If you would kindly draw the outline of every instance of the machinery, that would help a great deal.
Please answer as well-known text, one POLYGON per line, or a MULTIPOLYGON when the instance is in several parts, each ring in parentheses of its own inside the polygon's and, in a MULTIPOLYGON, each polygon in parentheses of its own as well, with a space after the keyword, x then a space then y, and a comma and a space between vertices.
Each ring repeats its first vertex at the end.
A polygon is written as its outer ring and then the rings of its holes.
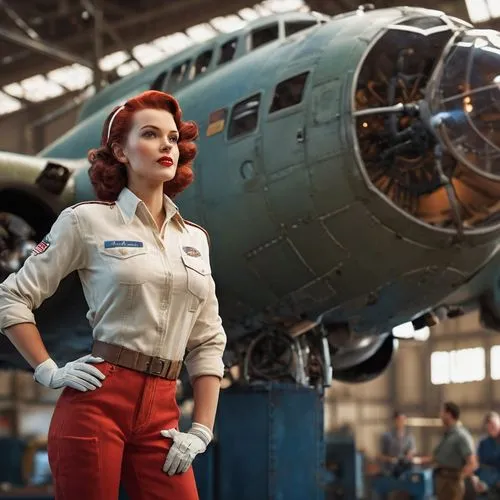
POLYGON ((232 500, 236 498, 243 500, 270 499, 303 500, 324 500, 327 478, 324 467, 325 457, 323 422, 323 397, 315 391, 293 384, 262 383, 249 386, 233 386, 221 394, 215 429, 216 440, 202 456, 197 457, 194 466, 195 474, 201 500, 232 500))
POLYGON ((434 491, 433 482, 433 469, 428 469, 416 470, 410 469, 397 476, 381 475, 374 478, 372 482, 372 488, 377 494, 382 495, 397 491, 405 492, 409 494, 412 500, 432 500, 434 491))
POLYGON ((332 434, 328 434, 325 439, 325 447, 326 451, 325 460, 326 469, 329 474, 326 486, 325 500, 359 500, 365 498, 364 469, 364 457, 362 453, 357 450, 354 438, 349 432, 337 432, 332 434))

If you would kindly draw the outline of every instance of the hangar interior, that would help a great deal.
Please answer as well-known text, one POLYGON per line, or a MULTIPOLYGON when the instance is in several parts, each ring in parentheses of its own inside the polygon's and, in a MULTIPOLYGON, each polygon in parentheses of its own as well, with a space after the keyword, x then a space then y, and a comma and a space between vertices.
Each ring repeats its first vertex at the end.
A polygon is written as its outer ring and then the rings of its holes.
MULTIPOLYGON (((153 0, 80 0, 39 0, 27 2, 0 0, 0 151, 34 155, 71 128, 85 99, 109 84, 188 46, 237 29, 250 20, 271 14, 293 10, 334 15, 357 9, 359 3, 353 0, 270 0, 257 4, 244 0, 176 0, 168 2, 153 0)), ((443 401, 455 401, 462 410, 461 420, 477 441, 484 433, 483 418, 488 411, 500 411, 500 333, 483 328, 477 312, 472 312, 432 327, 416 330, 409 324, 394 332, 397 348, 393 361, 385 373, 368 383, 346 384, 334 380, 325 393, 324 430, 327 443, 329 436, 351 436, 359 453, 363 458, 363 467, 352 465, 356 481, 364 484, 360 498, 370 498, 366 478, 379 453, 381 435, 390 428, 394 410, 407 415, 407 425, 415 436, 417 455, 430 455, 442 436, 440 413, 443 401)), ((17 370, 0 371, 0 444, 12 438, 23 440, 27 446, 22 451, 9 448, 0 448, 0 499, 22 491, 36 490, 44 479, 34 473, 34 457, 37 449, 43 449, 51 416, 60 391, 43 388, 34 382, 30 373, 17 370)), ((500 10, 496 0, 413 0, 412 5, 441 10, 483 28, 500 29, 500 10)), ((374 0, 375 8, 401 5, 397 0, 374 0)), ((330 490, 326 498, 349 498, 330 490)))

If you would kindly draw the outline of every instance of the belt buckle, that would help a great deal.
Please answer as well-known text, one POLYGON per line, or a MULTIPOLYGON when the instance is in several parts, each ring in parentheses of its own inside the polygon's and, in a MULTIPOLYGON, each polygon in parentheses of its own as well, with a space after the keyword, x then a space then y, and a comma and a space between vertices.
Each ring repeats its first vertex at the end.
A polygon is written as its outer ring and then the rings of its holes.
POLYGON ((156 357, 153 357, 150 363, 148 363, 147 373, 154 375, 160 376, 164 369, 165 365, 165 361, 160 358, 156 357), (158 371, 156 370, 155 369, 155 362, 156 362, 160 363, 160 367, 158 371))

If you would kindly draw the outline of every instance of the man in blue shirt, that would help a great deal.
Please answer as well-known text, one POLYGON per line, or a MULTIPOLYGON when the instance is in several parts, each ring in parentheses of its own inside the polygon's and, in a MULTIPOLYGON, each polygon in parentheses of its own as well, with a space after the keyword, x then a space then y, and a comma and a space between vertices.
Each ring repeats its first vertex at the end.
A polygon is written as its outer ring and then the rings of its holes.
MULTIPOLYGON (((416 450, 415 439, 406 424, 406 415, 396 410, 393 415, 393 424, 392 428, 381 436, 379 460, 381 464, 381 469, 384 474, 398 476, 406 468, 411 466, 411 462, 416 450)), ((384 500, 406 500, 410 498, 406 492, 395 492, 389 494, 384 500)))
POLYGON ((484 421, 487 433, 487 435, 480 440, 478 444, 477 456, 480 468, 480 477, 488 486, 488 500, 500 500, 500 490, 499 486, 500 478, 500 415, 495 412, 489 412, 486 416, 484 421))
POLYGON ((415 440, 413 435, 406 426, 406 415, 396 410, 393 415, 393 424, 392 428, 381 436, 379 461, 382 463, 382 468, 385 473, 393 474, 397 463, 403 460, 410 462, 416 452, 415 440))

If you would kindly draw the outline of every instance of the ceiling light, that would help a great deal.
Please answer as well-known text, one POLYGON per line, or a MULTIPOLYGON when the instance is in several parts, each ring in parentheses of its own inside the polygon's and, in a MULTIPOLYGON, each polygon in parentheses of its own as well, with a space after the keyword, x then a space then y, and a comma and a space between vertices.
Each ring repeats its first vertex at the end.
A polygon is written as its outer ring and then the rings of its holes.
POLYGON ((62 86, 70 91, 80 90, 93 82, 93 71, 89 68, 76 63, 72 65, 59 68, 48 73, 47 76, 50 80, 62 86))
POLYGON ((150 44, 141 44, 131 49, 134 56, 143 66, 151 64, 158 61, 166 58, 166 54, 158 47, 154 45, 150 44))
POLYGON ((204 24, 199 24, 191 27, 185 30, 188 36, 197 42, 201 43, 214 37, 218 34, 208 23, 202 23, 204 24))
POLYGON ((122 51, 117 51, 106 56, 100 59, 99 64, 100 69, 104 71, 110 71, 114 69, 118 66, 122 64, 129 59, 129 55, 125 51, 121 50, 122 51))
POLYGON ((22 107, 21 103, 17 100, 7 95, 0 91, 0 114, 5 114, 13 112, 18 110, 22 107))
POLYGON ((246 22, 239 17, 235 15, 231 15, 227 16, 222 16, 214 18, 210 21, 211 25, 220 32, 229 33, 240 29, 246 25, 246 22))

